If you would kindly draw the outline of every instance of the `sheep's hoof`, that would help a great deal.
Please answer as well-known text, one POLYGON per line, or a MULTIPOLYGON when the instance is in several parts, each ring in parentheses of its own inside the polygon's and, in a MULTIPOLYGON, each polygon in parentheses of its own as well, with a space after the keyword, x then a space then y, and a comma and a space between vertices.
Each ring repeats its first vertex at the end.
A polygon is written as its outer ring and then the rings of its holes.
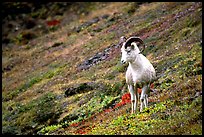
POLYGON ((140 109, 140 112, 144 111, 142 110, 144 109, 140 109))
POLYGON ((135 111, 131 111, 131 114, 135 113, 133 112, 135 111))
POLYGON ((132 114, 136 113, 136 111, 131 111, 131 115, 132 114))

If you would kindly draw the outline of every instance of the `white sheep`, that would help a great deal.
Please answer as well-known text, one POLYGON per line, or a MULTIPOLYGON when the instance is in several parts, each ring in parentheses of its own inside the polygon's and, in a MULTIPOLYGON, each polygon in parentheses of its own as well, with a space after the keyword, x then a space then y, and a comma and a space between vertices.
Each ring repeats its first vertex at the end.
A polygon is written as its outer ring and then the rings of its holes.
POLYGON ((123 36, 122 36, 120 40, 120 43, 122 43, 122 47, 121 50, 122 54, 121 61, 123 64, 127 62, 129 65, 126 72, 126 82, 128 86, 129 91, 131 96, 132 110, 133 111, 130 112, 135 113, 137 108, 139 97, 138 93, 137 88, 142 87, 142 90, 140 100, 141 103, 140 108, 140 112, 142 111, 144 106, 147 107, 148 107, 148 97, 147 93, 148 93, 150 89, 150 85, 156 78, 156 74, 155 70, 153 66, 147 58, 142 54, 140 54, 144 51, 145 47, 144 43, 140 38, 136 37, 131 37, 127 39, 123 36), (141 51, 140 50, 136 42, 139 42, 142 46, 143 47, 141 51))

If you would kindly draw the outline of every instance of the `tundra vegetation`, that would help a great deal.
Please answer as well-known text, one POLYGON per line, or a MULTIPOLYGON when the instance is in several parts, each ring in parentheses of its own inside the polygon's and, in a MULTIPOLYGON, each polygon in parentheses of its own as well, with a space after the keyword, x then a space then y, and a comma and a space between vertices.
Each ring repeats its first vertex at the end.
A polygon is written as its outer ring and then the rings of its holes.
POLYGON ((202 11, 202 2, 163 2, 139 3, 135 2, 81 3, 48 3, 4 2, 2 12, 3 18, 2 29, 2 131, 3 135, 10 134, 26 135, 31 134, 37 135, 105 134, 109 135, 122 134, 132 135, 161 134, 181 135, 179 134, 202 135, 202 129, 202 11), (122 35, 128 36, 137 36, 141 38, 147 46, 143 54, 148 58, 155 68, 157 75, 161 76, 154 84, 155 92, 150 92, 148 108, 131 115, 131 108, 129 92, 125 83, 125 72, 128 65, 121 65, 120 62, 121 55, 118 41, 122 35))

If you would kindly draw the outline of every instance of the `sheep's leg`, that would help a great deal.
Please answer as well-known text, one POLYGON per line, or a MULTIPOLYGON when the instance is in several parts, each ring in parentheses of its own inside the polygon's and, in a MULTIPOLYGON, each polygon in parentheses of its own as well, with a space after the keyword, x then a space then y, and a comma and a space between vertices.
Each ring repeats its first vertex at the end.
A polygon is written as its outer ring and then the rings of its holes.
POLYGON ((145 107, 148 107, 148 95, 150 91, 150 86, 148 84, 146 94, 144 99, 144 103, 145 107))
POLYGON ((132 110, 131 113, 134 113, 135 111, 135 106, 136 100, 135 102, 136 97, 134 92, 134 88, 133 85, 128 85, 128 87, 131 97, 132 110))
POLYGON ((136 111, 139 99, 138 89, 136 83, 134 87, 135 87, 135 91, 134 89, 135 93, 135 94, 136 102, 135 100, 134 110, 136 111))
POLYGON ((146 93, 144 100, 144 106, 147 107, 148 107, 148 95, 146 93))
POLYGON ((140 112, 142 112, 144 106, 147 107, 147 100, 148 102, 147 97, 147 93, 146 95, 148 87, 149 86, 144 86, 142 89, 142 91, 140 99, 141 104, 140 107, 140 112))

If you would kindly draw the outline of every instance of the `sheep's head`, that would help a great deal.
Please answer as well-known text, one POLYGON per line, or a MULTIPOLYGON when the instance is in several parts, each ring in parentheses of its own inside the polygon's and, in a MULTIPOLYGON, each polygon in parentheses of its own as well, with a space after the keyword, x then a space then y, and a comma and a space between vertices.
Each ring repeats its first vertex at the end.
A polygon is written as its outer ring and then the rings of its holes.
POLYGON ((123 36, 120 39, 120 44, 122 44, 121 53, 122 51, 122 56, 121 61, 123 64, 127 62, 131 62, 135 60, 136 56, 144 51, 145 47, 144 42, 138 37, 131 37, 127 39, 123 36), (141 50, 138 48, 142 47, 142 49, 141 50), (138 45, 137 43, 139 42, 140 44, 138 45))

